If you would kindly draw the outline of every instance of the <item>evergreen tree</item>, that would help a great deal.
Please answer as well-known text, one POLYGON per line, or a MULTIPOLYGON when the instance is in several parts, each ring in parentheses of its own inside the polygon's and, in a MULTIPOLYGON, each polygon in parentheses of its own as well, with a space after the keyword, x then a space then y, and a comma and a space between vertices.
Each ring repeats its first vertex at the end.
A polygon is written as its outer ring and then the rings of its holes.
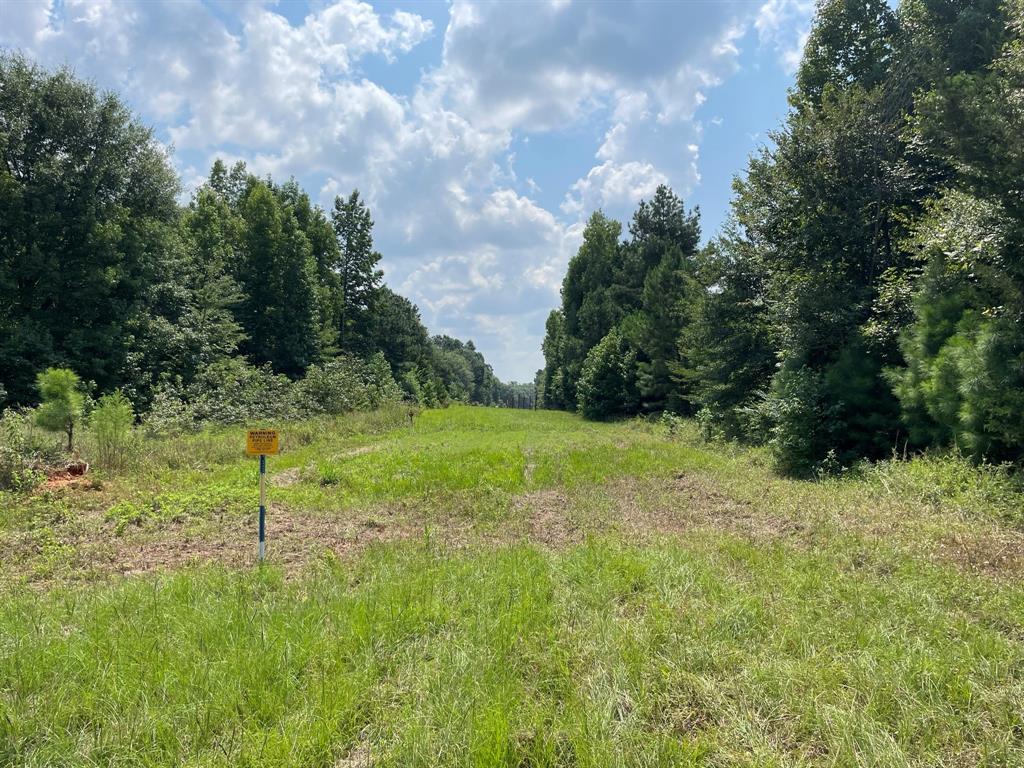
POLYGON ((685 376, 691 389, 691 401, 695 407, 701 409, 705 427, 730 438, 751 437, 746 431, 751 426, 742 420, 742 408, 750 405, 757 392, 766 390, 775 368, 776 356, 771 340, 770 321, 763 273, 757 260, 757 249, 738 232, 734 223, 727 226, 723 234, 707 248, 699 282, 705 287, 690 308, 690 320, 680 339, 686 358, 685 376))
POLYGON ((543 406, 552 409, 571 409, 574 405, 574 395, 570 388, 565 362, 565 346, 567 342, 564 326, 564 318, 560 310, 552 310, 547 318, 545 335, 542 347, 545 363, 542 374, 543 406))
POLYGON ((309 244, 316 271, 317 313, 320 321, 319 336, 319 346, 323 355, 328 356, 336 353, 343 301, 339 274, 340 262, 340 251, 332 225, 321 207, 313 205, 309 197, 293 179, 281 186, 278 193, 283 205, 289 208, 296 219, 299 227, 309 244))
POLYGON ((412 368, 430 365, 432 349, 429 335, 421 320, 418 308, 406 298, 395 293, 386 286, 382 286, 375 295, 369 324, 368 343, 373 349, 381 351, 391 366, 396 379, 401 380, 412 368))
POLYGON ((612 329, 602 340, 589 351, 580 378, 578 392, 580 412, 589 419, 605 419, 635 413, 638 406, 639 394, 636 383, 636 372, 635 355, 626 338, 618 329, 612 329))
POLYGON ((245 294, 241 310, 242 324, 248 337, 243 349, 255 365, 270 363, 277 372, 297 377, 319 357, 319 331, 316 288, 316 270, 309 243, 290 210, 283 207, 265 182, 257 181, 251 184, 241 207, 245 227, 244 246, 238 277, 245 294))
POLYGON ((883 366, 899 359, 894 335, 876 332, 885 319, 875 316, 883 282, 908 270, 909 256, 900 245, 914 201, 912 182, 900 169, 899 102, 893 117, 884 72, 893 46, 891 13, 882 1, 867 3, 832 0, 821 4, 798 80, 802 85, 791 96, 793 108, 783 129, 771 135, 776 146, 751 160, 747 179, 736 184, 735 211, 739 224, 758 249, 758 262, 763 265, 773 333, 780 355, 779 386, 772 386, 762 410, 767 418, 794 421, 774 424, 772 446, 780 466, 804 472, 832 450, 841 463, 859 456, 884 456, 891 450, 897 429, 897 408, 881 374, 883 366), (828 418, 805 419, 803 414, 815 413, 818 403, 828 403, 828 418), (796 443, 788 437, 809 429, 796 443), (808 453, 805 444, 817 447, 808 453))
POLYGON ((641 394, 643 410, 685 412, 689 411, 689 399, 683 371, 685 367, 684 346, 680 344, 680 337, 689 319, 689 306, 698 299, 699 289, 695 279, 697 250, 700 237, 699 214, 695 211, 686 214, 682 201, 667 187, 661 184, 650 202, 641 200, 630 227, 632 239, 625 249, 632 257, 625 260, 635 266, 634 275, 643 275, 639 310, 631 324, 630 338, 638 354, 638 386, 641 394))
POLYGON ((371 303, 381 284, 383 273, 377 267, 382 256, 373 249, 372 232, 373 222, 367 207, 360 197, 358 190, 354 190, 348 198, 336 197, 332 217, 332 222, 339 249, 338 273, 341 302, 339 314, 339 346, 343 351, 360 352, 365 351, 368 317, 371 303))

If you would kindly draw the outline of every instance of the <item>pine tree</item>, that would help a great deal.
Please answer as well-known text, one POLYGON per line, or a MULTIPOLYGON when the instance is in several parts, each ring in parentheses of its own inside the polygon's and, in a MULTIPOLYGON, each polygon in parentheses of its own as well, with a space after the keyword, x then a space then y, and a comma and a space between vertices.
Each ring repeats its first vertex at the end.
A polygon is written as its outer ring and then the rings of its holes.
POLYGON ((742 408, 751 404, 757 392, 766 390, 775 368, 776 357, 770 334, 770 318, 766 296, 764 275, 757 260, 757 249, 738 232, 735 223, 730 223, 720 237, 709 245, 704 256, 700 281, 705 287, 689 307, 690 318, 679 340, 687 362, 683 373, 689 383, 692 406, 702 411, 702 423, 712 433, 720 433, 729 438, 750 437, 745 430, 750 426, 743 421, 742 408))
POLYGON ((284 208, 267 183, 257 181, 252 183, 241 207, 245 225, 244 246, 238 277, 245 294, 241 310, 242 324, 249 338, 243 348, 255 365, 270 363, 276 371, 296 377, 319 358, 319 335, 316 288, 316 270, 309 243, 290 209, 284 208))
POLYGON ((373 223, 369 210, 360 197, 357 189, 346 199, 336 196, 332 218, 332 222, 340 253, 338 271, 341 300, 338 345, 343 351, 356 352, 366 351, 367 322, 371 303, 381 284, 383 273, 377 267, 382 255, 373 250, 372 231, 373 223))

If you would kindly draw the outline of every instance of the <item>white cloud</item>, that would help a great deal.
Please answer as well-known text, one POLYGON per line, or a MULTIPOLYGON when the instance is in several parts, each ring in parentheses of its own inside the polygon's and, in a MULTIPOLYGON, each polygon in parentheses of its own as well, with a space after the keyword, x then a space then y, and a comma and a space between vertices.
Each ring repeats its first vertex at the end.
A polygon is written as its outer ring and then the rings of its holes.
POLYGON ((27 0, 3 5, 0 44, 20 48, 49 66, 67 63, 102 86, 118 89, 177 148, 176 162, 187 188, 199 183, 214 158, 244 159, 255 172, 297 178, 325 204, 358 186, 371 205, 388 281, 419 304, 430 329, 474 339, 502 376, 525 378, 539 365, 544 315, 555 304, 567 260, 579 245, 584 218, 597 206, 622 218, 660 183, 670 183, 685 196, 696 185, 701 128, 694 116, 710 90, 736 71, 740 35, 754 23, 761 41, 783 52, 794 46, 788 28, 807 0, 769 0, 760 8, 738 3, 499 3, 451 2, 441 59, 405 97, 362 75, 362 62, 372 56, 401 67, 402 56, 438 32, 414 5, 384 15, 358 0, 318 3, 298 22, 289 21, 275 5, 262 2, 210 5, 194 0, 124 2, 67 0, 59 4, 27 0), (534 178, 517 179, 512 140, 580 125, 594 120, 604 129, 590 169, 583 169, 556 212, 537 204, 540 188, 534 178))
POLYGON ((768 0, 760 8, 754 23, 761 44, 771 46, 776 52, 785 71, 791 74, 796 71, 810 31, 811 21, 815 7, 815 0, 768 0))

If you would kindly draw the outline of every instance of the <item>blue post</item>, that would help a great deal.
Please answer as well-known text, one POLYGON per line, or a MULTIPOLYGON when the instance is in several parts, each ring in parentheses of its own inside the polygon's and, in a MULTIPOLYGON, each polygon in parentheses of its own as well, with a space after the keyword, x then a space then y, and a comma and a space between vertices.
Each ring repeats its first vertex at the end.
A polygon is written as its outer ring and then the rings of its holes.
POLYGON ((266 510, 265 487, 266 461, 266 456, 262 453, 259 458, 259 470, 260 474, 259 485, 260 494, 259 515, 259 534, 258 557, 261 562, 264 560, 265 552, 265 514, 266 510))

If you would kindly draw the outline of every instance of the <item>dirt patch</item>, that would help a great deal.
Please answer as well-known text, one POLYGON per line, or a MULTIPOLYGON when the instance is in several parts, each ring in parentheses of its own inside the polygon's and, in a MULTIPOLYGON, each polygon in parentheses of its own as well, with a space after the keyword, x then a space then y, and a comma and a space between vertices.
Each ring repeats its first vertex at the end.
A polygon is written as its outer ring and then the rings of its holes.
POLYGON ((664 535, 681 534, 698 528, 707 527, 724 530, 755 540, 771 540, 802 535, 807 528, 802 521, 771 514, 749 502, 735 499, 723 493, 708 479, 693 475, 681 473, 666 482, 626 478, 609 486, 609 490, 615 499, 622 525, 628 530, 639 535, 659 534, 664 535))
MULTIPOLYGON (((354 556, 374 543, 399 541, 423 535, 423 526, 411 522, 375 517, 356 520, 315 514, 295 514, 288 510, 271 507, 267 517, 267 559, 291 573, 329 550, 339 557, 354 556)), ((190 532, 183 527, 170 527, 160 531, 158 537, 128 537, 114 542, 110 552, 110 570, 127 575, 170 569, 193 564, 217 563, 234 568, 254 562, 257 550, 255 521, 235 521, 231 524, 199 532, 190 532)))
MULTIPOLYGON (((268 514, 268 559, 292 575, 328 551, 345 560, 373 545, 421 538, 443 549, 502 547, 512 543, 531 543, 555 551, 581 543, 588 534, 616 532, 637 543, 701 530, 724 531, 758 543, 779 542, 801 548, 820 547, 830 535, 841 531, 859 538, 869 550, 886 542, 914 542, 907 554, 954 565, 965 571, 999 578, 1024 575, 1024 534, 992 525, 937 528, 933 519, 925 529, 897 509, 870 508, 879 514, 857 516, 857 510, 833 510, 792 506, 781 511, 769 495, 761 502, 733 498, 708 475, 681 473, 673 477, 622 478, 607 484, 570 490, 555 488, 518 495, 500 516, 480 519, 476 503, 462 510, 455 498, 399 502, 368 508, 305 513, 274 504, 268 514), (865 523, 885 520, 877 529, 865 523)), ((230 567, 249 567, 256 559, 256 522, 253 515, 144 525, 119 536, 104 515, 105 504, 83 502, 71 518, 49 521, 45 538, 36 530, 19 537, 8 531, 5 545, 22 573, 53 563, 64 563, 53 577, 74 579, 84 574, 129 575, 168 570, 192 564, 215 563, 230 567)), ((298 482, 305 476, 302 468, 292 468, 275 474, 271 480, 278 487, 298 482)), ((63 474, 50 487, 91 488, 90 479, 63 474)))
POLYGON ((371 751, 368 745, 364 744, 359 744, 335 763, 335 768, 370 768, 373 764, 371 751))
POLYGON ((550 548, 558 549, 582 541, 585 532, 566 514, 570 506, 570 501, 563 491, 556 489, 549 489, 522 495, 515 500, 513 508, 520 513, 525 521, 525 536, 529 541, 538 543, 550 548))
POLYGON ((943 538, 936 547, 935 554, 940 560, 952 562, 962 569, 975 573, 982 573, 990 575, 1024 575, 1024 535, 1011 531, 992 530, 984 533, 956 533, 943 538))
POLYGON ((301 480, 302 468, 298 467, 294 467, 276 473, 270 477, 271 486, 282 488, 283 487, 289 487, 296 484, 301 480))
POLYGON ((56 472, 48 476, 46 480, 39 486, 39 490, 51 490, 69 487, 80 487, 84 488, 91 487, 91 480, 85 478, 80 475, 75 475, 65 471, 60 472, 56 472))
POLYGON ((56 467, 49 467, 45 469, 47 477, 40 487, 41 490, 51 490, 73 486, 92 487, 92 481, 84 478, 91 466, 86 462, 78 460, 73 460, 56 467))

